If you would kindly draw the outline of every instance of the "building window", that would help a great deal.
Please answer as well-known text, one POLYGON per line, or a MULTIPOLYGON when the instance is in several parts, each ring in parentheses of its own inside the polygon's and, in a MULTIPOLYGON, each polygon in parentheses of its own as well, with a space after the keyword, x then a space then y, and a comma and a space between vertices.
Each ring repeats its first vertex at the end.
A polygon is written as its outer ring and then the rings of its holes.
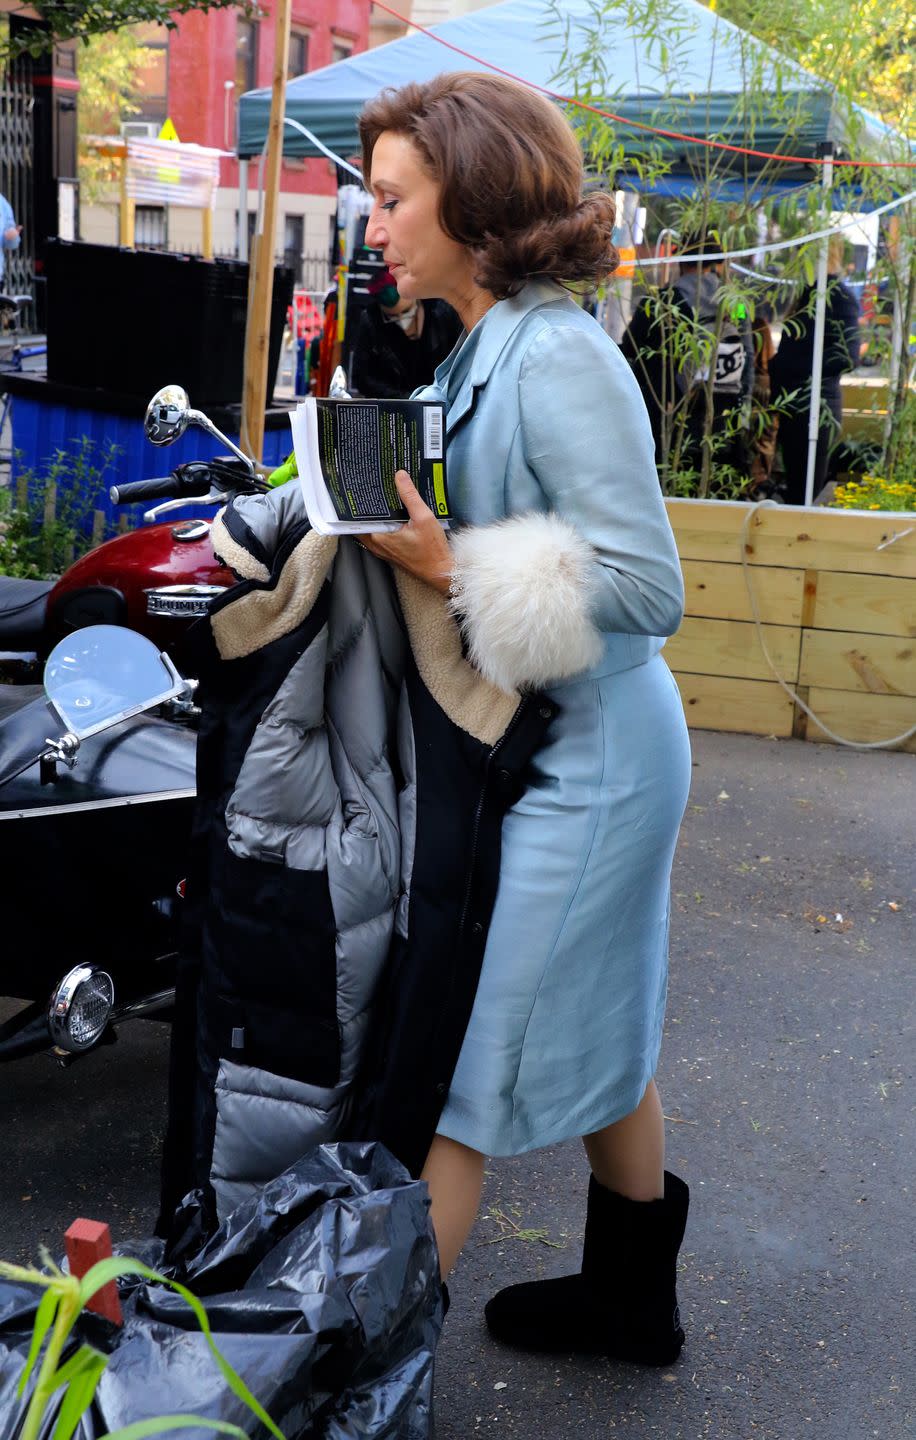
POLYGON ((145 51, 142 67, 138 70, 136 86, 136 102, 140 109, 134 112, 137 119, 162 122, 168 114, 169 32, 165 26, 152 23, 144 23, 133 27, 133 32, 143 45, 145 51))
POLYGON ((303 31, 292 31, 290 35, 288 77, 293 78, 306 73, 308 69, 309 45, 310 33, 303 31))
MULTIPOLYGON (((257 221, 257 210, 248 210, 247 215, 248 252, 249 257, 251 256, 252 244, 256 229, 257 221)), ((237 250, 240 233, 239 227, 240 219, 239 211, 236 210, 236 232, 237 250)))
POLYGON ((135 247, 140 248, 162 250, 167 249, 167 213, 164 206, 144 205, 135 206, 135 247))
POLYGON ((235 86, 237 97, 255 88, 257 83, 257 40, 258 28, 255 22, 239 18, 237 22, 236 33, 235 86))
POLYGON ((286 215, 284 221, 284 244, 283 263, 294 270, 294 285, 301 285, 303 251, 304 247, 304 217, 300 215, 286 215))
POLYGON ((352 53, 353 47, 353 41, 349 39, 336 35, 332 34, 331 64, 349 58, 352 53))

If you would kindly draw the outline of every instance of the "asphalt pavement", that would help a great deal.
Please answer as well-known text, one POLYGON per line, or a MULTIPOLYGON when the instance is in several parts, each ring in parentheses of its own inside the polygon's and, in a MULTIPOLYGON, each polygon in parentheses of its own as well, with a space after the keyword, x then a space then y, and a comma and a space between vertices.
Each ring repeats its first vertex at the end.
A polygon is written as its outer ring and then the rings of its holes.
MULTIPOLYGON (((679 1287, 687 1344, 677 1365, 653 1371, 601 1361, 529 1357, 489 1341, 481 1318, 484 1301, 500 1285, 578 1267, 587 1171, 577 1142, 490 1164, 482 1214, 451 1282, 452 1306, 439 1352, 436 1440, 550 1440, 653 1437, 675 1440, 909 1440, 916 1434, 914 1343, 914 1121, 913 1070, 916 756, 696 732, 693 787, 675 868, 670 995, 660 1080, 668 1125, 668 1163, 692 1188, 679 1287)), ((117 1042, 64 1071, 40 1056, 0 1071, 3 1177, 0 1187, 0 1253, 11 1259, 35 1255, 39 1241, 56 1248, 69 1221, 79 1214, 109 1220, 116 1239, 148 1232, 153 1219, 164 1108, 167 1032, 160 1024, 138 1023, 117 1042)))

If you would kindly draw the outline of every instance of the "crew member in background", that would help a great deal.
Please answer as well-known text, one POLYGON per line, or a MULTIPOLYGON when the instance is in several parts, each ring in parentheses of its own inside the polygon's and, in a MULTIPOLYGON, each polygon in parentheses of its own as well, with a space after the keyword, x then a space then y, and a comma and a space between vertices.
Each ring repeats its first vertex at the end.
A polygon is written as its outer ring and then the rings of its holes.
POLYGON ((748 468, 746 414, 754 382, 754 342, 746 306, 724 309, 724 261, 704 261, 693 258, 721 252, 720 235, 713 231, 684 235, 678 245, 679 278, 645 298, 636 309, 621 340, 621 349, 639 384, 649 415, 656 444, 656 460, 660 467, 666 463, 665 422, 677 414, 684 429, 680 463, 687 468, 699 469, 706 422, 705 394, 708 372, 712 368, 712 435, 716 462, 741 470, 748 468), (705 364, 698 360, 705 351, 705 364))
POLYGON ((16 224, 13 210, 4 195, 0 194, 0 288, 1 290, 5 269, 5 252, 19 249, 22 226, 16 224))
POLYGON ((418 387, 432 382, 436 367, 448 356, 462 331, 461 321, 451 306, 438 299, 409 300, 400 298, 394 277, 386 269, 370 286, 371 301, 361 314, 353 347, 351 381, 353 390, 366 397, 387 399, 406 398, 418 387))
MULTIPOLYGON (((804 505, 808 455, 808 431, 814 347, 815 310, 815 287, 806 287, 800 294, 796 308, 785 318, 780 345, 769 366, 773 401, 781 407, 778 436, 784 474, 781 492, 775 496, 790 504, 804 505)), ((829 456, 839 436, 842 418, 841 375, 858 366, 860 353, 859 306, 857 298, 840 277, 843 255, 843 240, 835 236, 829 246, 820 416, 812 496, 815 500, 827 479, 829 456)))
POLYGON ((752 325, 755 348, 755 363, 751 418, 752 438, 751 483, 750 495, 756 499, 770 493, 772 469, 775 457, 779 422, 778 415, 772 409, 772 395, 770 369, 776 350, 771 328, 774 318, 774 309, 770 301, 760 300, 756 305, 752 325))

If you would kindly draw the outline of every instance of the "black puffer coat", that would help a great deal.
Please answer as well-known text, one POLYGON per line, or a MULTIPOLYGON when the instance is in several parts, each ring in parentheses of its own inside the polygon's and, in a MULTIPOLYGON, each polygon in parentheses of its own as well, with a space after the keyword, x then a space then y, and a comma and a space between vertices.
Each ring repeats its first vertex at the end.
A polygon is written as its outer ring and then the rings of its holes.
POLYGON ((169 1126, 164 1169, 163 1221, 187 1189, 211 1185, 220 1216, 316 1143, 341 1138, 380 1140, 417 1175, 435 1132, 473 1003, 497 884, 502 816, 522 790, 528 760, 541 742, 556 707, 546 699, 498 690, 469 665, 445 597, 372 557, 350 538, 339 543, 309 529, 297 485, 236 502, 213 525, 218 554, 243 578, 192 631, 183 663, 200 681, 198 805, 188 886, 186 934, 173 1036, 169 1126))

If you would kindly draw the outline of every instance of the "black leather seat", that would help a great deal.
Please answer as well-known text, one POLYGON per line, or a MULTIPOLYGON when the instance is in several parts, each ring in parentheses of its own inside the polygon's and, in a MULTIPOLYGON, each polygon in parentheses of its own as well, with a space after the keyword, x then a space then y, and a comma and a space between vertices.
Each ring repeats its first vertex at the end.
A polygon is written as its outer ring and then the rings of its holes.
POLYGON ((2 576, 0 580, 0 650, 29 651, 38 649, 44 632, 48 598, 55 582, 49 581, 25 579, 2 576))

